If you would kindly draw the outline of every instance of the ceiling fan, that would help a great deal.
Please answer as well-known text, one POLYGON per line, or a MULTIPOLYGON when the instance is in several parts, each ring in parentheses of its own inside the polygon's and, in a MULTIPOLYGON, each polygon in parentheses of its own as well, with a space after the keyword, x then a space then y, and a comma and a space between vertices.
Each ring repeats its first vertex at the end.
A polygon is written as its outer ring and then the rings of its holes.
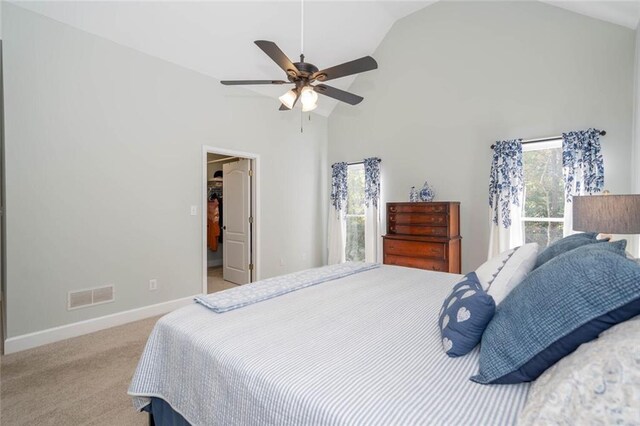
POLYGON ((254 43, 267 54, 280 68, 286 72, 288 81, 280 80, 224 80, 220 82, 224 85, 252 85, 271 84, 275 85, 288 84, 295 84, 295 88, 290 90, 279 98, 282 104, 280 110, 291 110, 300 98, 303 112, 311 111, 317 107, 318 93, 352 105, 359 103, 365 98, 324 84, 311 85, 315 82, 322 82, 376 69, 378 64, 372 57, 367 56, 332 67, 320 70, 314 65, 304 61, 304 54, 300 54, 300 62, 293 63, 273 41, 258 40, 254 43))

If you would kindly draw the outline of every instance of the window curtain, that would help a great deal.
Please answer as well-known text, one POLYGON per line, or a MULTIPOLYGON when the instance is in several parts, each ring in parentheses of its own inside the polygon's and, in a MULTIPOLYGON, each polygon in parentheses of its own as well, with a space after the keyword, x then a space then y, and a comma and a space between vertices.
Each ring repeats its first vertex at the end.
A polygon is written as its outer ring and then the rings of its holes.
POLYGON ((522 215, 522 204, 524 187, 521 139, 495 142, 489 184, 489 200, 491 223, 488 259, 506 250, 522 245, 524 239, 521 219, 522 215))
POLYGON ((380 258, 381 244, 380 219, 379 211, 380 189, 380 159, 376 157, 373 157, 364 159, 365 186, 364 190, 365 216, 365 262, 378 262, 380 258))
POLYGON ((346 162, 339 162, 332 165, 332 180, 331 199, 328 228, 328 264, 336 264, 345 262, 346 236, 346 215, 347 193, 347 168, 348 166, 346 162))
POLYGON ((564 224, 563 231, 564 237, 573 234, 572 199, 574 195, 592 195, 602 191, 604 184, 604 166, 599 137, 601 131, 591 128, 587 130, 575 131, 562 134, 563 140, 562 148, 563 152, 563 173, 565 188, 564 224))

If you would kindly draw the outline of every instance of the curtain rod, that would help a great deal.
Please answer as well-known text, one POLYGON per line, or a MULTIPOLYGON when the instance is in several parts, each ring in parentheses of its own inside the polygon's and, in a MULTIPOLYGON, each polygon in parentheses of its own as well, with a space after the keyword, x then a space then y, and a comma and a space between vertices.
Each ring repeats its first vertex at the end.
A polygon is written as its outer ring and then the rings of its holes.
MULTIPOLYGON (((362 164, 365 162, 363 161, 358 161, 356 162, 348 162, 347 165, 353 165, 362 164)), ((382 161, 379 157, 377 161, 380 162, 382 161)), ((331 167, 333 168, 333 164, 331 167)))
MULTIPOLYGON (((560 136, 547 137, 534 139, 524 140, 520 143, 524 144, 542 142, 551 141, 555 140, 562 139, 562 138, 561 134, 560 136)), ((600 131, 599 132, 600 136, 604 136, 606 135, 606 131, 602 130, 600 131)), ((493 144, 489 147, 492 149, 496 146, 493 144)))

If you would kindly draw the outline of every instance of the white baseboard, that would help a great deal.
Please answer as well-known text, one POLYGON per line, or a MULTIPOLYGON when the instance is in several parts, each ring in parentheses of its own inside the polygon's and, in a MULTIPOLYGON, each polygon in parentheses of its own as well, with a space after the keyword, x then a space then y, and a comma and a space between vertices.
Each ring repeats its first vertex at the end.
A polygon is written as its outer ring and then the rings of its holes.
POLYGON ((52 328, 36 332, 26 334, 6 339, 4 345, 5 354, 9 354, 82 335, 121 325, 170 312, 174 310, 193 303, 194 296, 187 297, 121 312, 87 320, 52 328))

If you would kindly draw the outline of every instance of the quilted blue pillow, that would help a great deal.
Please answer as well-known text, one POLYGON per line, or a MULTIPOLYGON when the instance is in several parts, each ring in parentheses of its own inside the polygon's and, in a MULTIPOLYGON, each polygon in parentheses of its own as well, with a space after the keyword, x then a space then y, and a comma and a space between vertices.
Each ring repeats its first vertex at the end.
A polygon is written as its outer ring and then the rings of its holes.
POLYGON ((442 342, 445 352, 452 357, 462 356, 468 353, 478 344, 487 325, 495 313, 495 303, 493 299, 483 288, 475 272, 471 272, 455 285, 450 295, 446 298, 440 311, 439 322, 442 338, 442 342))
POLYGON ((479 373, 470 380, 484 384, 501 384, 525 382, 534 380, 548 368, 582 344, 594 339, 603 331, 640 313, 640 265, 625 257, 626 240, 613 243, 591 244, 577 248, 553 259, 534 271, 507 296, 498 308, 494 317, 483 334, 480 354, 479 373))
POLYGON ((598 240, 597 237, 598 233, 594 232, 589 232, 585 233, 579 233, 568 236, 552 243, 538 255, 534 268, 535 269, 557 256, 564 253, 584 245, 608 241, 608 239, 598 240))

